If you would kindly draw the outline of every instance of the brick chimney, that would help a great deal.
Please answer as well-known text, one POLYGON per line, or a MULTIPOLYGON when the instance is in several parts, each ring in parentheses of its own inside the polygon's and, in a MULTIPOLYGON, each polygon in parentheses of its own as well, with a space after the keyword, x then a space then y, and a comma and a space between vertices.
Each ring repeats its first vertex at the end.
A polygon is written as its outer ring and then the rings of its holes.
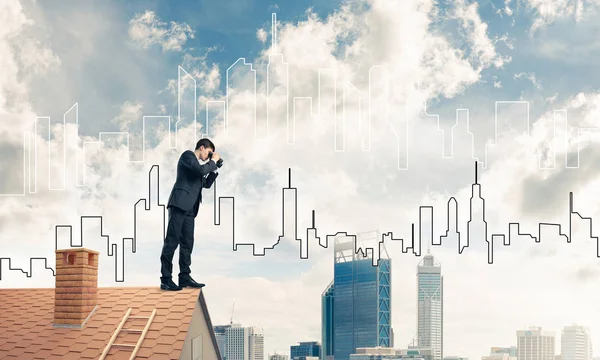
POLYGON ((58 326, 77 327, 82 327, 89 316, 95 308, 97 303, 98 252, 84 248, 70 248, 72 249, 56 250, 55 302, 54 315, 54 324, 58 326))

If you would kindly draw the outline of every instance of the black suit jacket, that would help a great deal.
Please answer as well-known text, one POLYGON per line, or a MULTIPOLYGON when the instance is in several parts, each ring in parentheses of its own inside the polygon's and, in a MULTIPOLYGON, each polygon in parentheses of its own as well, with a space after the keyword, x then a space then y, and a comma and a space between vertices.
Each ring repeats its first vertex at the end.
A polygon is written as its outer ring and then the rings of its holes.
POLYGON ((169 198, 167 208, 176 207, 182 210, 187 211, 193 210, 195 216, 197 216, 199 205, 202 201, 202 188, 210 188, 219 174, 212 172, 217 169, 216 161, 211 160, 203 165, 200 164, 193 151, 187 150, 180 156, 177 167, 177 177, 169 198))

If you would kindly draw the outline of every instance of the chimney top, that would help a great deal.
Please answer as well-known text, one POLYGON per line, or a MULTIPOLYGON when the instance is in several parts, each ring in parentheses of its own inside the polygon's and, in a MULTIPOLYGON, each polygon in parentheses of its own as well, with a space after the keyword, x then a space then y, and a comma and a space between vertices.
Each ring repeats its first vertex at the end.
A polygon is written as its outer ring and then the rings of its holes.
POLYGON ((81 247, 77 248, 59 249, 54 252, 59 253, 72 252, 76 253, 83 252, 90 253, 98 255, 99 253, 99 252, 89 249, 81 247))
POLYGON ((56 269, 54 322, 56 326, 77 327, 83 327, 85 323, 97 305, 97 292, 98 258, 99 252, 84 248, 71 248, 67 249, 56 250, 56 269))

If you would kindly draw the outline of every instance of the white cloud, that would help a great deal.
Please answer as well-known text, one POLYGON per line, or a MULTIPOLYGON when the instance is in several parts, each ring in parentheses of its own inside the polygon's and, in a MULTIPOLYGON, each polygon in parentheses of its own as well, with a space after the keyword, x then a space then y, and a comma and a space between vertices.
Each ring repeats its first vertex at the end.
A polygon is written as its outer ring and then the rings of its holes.
POLYGON ((472 53, 471 57, 479 63, 482 68, 486 68, 492 65, 496 67, 502 67, 505 62, 510 62, 510 58, 499 56, 492 41, 489 37, 487 32, 488 26, 481 18, 478 12, 478 2, 469 3, 465 0, 460 0, 455 2, 454 15, 461 23, 462 27, 468 32, 467 37, 470 44, 472 53))
POLYGON ((493 84, 494 88, 500 88, 502 87, 502 83, 495 75, 493 78, 493 84))
POLYGON ((549 103, 551 104, 555 103, 558 97, 558 93, 555 93, 553 96, 549 97, 544 100, 545 103, 549 103))
MULTIPOLYGON (((219 90, 221 79, 221 75, 217 63, 207 64, 207 55, 213 50, 209 49, 203 56, 194 56, 188 53, 184 54, 181 67, 184 71, 181 76, 186 76, 185 73, 187 73, 196 81, 196 85, 203 94, 208 95, 213 95, 219 90)), ((168 81, 166 90, 176 96, 178 89, 178 79, 173 79, 168 81)), ((182 82, 183 90, 191 90, 192 82, 186 82, 182 82)))
POLYGON ((129 37, 132 42, 144 49, 146 49, 155 44, 161 46, 164 52, 169 51, 182 51, 184 44, 190 39, 194 39, 194 31, 187 23, 179 23, 172 21, 169 23, 161 21, 153 11, 147 11, 141 14, 137 14, 129 21, 129 37))
POLYGON ((120 131, 128 131, 129 127, 132 123, 141 121, 143 114, 142 110, 143 108, 143 104, 138 102, 134 102, 126 101, 121 107, 120 113, 115 117, 112 121, 119 125, 120 131))
POLYGON ((505 6, 504 11, 507 16, 511 16, 513 15, 513 11, 510 6, 511 2, 511 0, 505 0, 505 6))
POLYGON ((262 28, 261 28, 257 30, 257 38, 260 42, 264 44, 267 40, 267 36, 268 36, 266 31, 262 28))
POLYGON ((569 17, 573 17, 577 21, 581 21, 584 17, 585 12, 592 14, 596 8, 600 4, 600 0, 525 0, 526 7, 534 11, 535 13, 535 17, 531 29, 532 33, 539 29, 548 25, 558 20, 569 17))
MULTIPOLYGON (((313 109, 296 103, 296 118, 287 116, 286 93, 281 86, 281 66, 269 77, 272 82, 269 117, 269 138, 255 141, 252 86, 247 85, 248 68, 237 69, 228 103, 228 138, 217 125, 213 138, 227 162, 219 178, 219 194, 236 196, 236 237, 239 242, 254 242, 260 246, 272 246, 281 232, 281 188, 287 184, 287 167, 293 168, 293 185, 298 187, 299 236, 303 236, 315 208, 320 237, 340 231, 359 232, 379 227, 407 240, 420 205, 436 205, 436 234, 444 230, 443 211, 449 196, 456 195, 460 203, 461 225, 467 222, 464 206, 469 203, 473 161, 468 147, 456 140, 455 160, 441 160, 438 125, 422 118, 422 103, 440 96, 452 98, 479 81, 486 70, 509 61, 496 49, 474 4, 460 2, 452 14, 463 23, 467 49, 456 48, 448 35, 432 28, 435 3, 377 0, 367 10, 346 6, 324 21, 312 14, 298 24, 282 24, 278 46, 289 64, 290 96, 313 96, 313 109), (375 65, 386 66, 391 91, 378 108, 373 106, 371 152, 362 152, 358 121, 367 117, 370 69, 375 65), (409 171, 397 171, 397 139, 380 111, 388 105, 397 130, 405 103, 409 111, 410 139, 409 171), (334 121, 342 116, 343 109, 347 118, 345 152, 333 152, 334 121), (343 88, 351 82, 361 94, 341 105, 343 88), (296 145, 286 144, 288 119, 296 122, 296 145), (336 74, 336 96, 332 79, 318 69, 332 69, 336 74)), ((593 282, 578 279, 577 274, 598 271, 594 250, 578 228, 575 243, 567 246, 546 238, 542 244, 518 242, 496 253, 495 266, 487 265, 485 242, 474 240, 465 254, 458 256, 455 244, 432 249, 442 263, 445 277, 445 351, 474 359, 487 353, 491 346, 515 344, 515 331, 526 324, 537 324, 554 330, 573 321, 591 325, 600 323, 595 309, 599 300, 593 282), (554 254, 540 254, 540 248, 555 250, 554 254)), ((286 353, 293 342, 320 338, 320 295, 333 276, 331 252, 311 243, 309 261, 298 260, 297 242, 286 240, 264 257, 252 257, 247 247, 233 253, 227 228, 213 226, 212 191, 207 193, 196 227, 196 243, 192 268, 197 280, 206 282, 209 307, 214 324, 229 322, 232 301, 236 301, 235 321, 264 327, 268 352, 286 353)), ((106 231, 113 241, 132 235, 133 203, 147 195, 148 170, 152 164, 160 165, 160 202, 166 200, 175 175, 175 164, 180 151, 191 147, 189 128, 181 128, 177 150, 170 150, 167 133, 158 131, 161 140, 155 148, 146 150, 144 165, 127 163, 129 153, 119 145, 87 150, 86 187, 75 187, 76 147, 67 147, 67 191, 59 192, 44 189, 46 177, 39 175, 37 194, 0 204, 0 221, 24 223, 18 228, 0 224, 0 243, 5 254, 19 258, 16 265, 25 266, 28 256, 51 256, 54 224, 78 224, 79 214, 104 214, 106 231), (27 252, 9 240, 17 236, 29 240, 27 252)), ((576 206, 587 216, 599 215, 600 209, 592 202, 584 202, 585 194, 594 194, 598 184, 592 167, 571 184, 560 169, 540 173, 535 158, 536 146, 549 144, 553 117, 545 113, 532 127, 532 135, 518 147, 504 137, 491 151, 489 169, 480 174, 490 227, 506 233, 506 222, 522 221, 524 231, 535 231, 538 220, 564 220, 566 188, 576 192, 576 206)), ((404 347, 415 334, 415 268, 418 258, 402 252, 399 242, 387 245, 393 260, 393 322, 397 347, 404 347)), ((157 286, 158 277, 157 254, 161 245, 160 213, 140 211, 138 253, 127 255, 127 284, 157 286)), ((196 81, 200 98, 223 99, 219 91, 222 74, 203 56, 198 57, 183 55, 183 67, 196 81)), ((589 125, 598 113, 598 94, 582 94, 560 105, 580 114, 569 126, 589 125)), ((140 104, 132 101, 123 104, 119 122, 130 125, 142 114, 140 104)), ((114 285, 106 266, 102 272, 101 285, 114 285)), ((522 121, 517 109, 505 112, 506 118, 522 121)), ((63 152, 56 142, 49 149, 53 159, 63 152)), ((105 252, 95 231, 91 246, 105 252)), ((48 174, 48 164, 39 163, 38 174, 48 174)), ((25 119, 32 114, 24 105, 18 112, 25 119)), ((61 174, 61 163, 54 163, 51 175, 61 174)), ((185 102, 182 109, 189 121, 190 104, 185 102)), ((177 79, 168 84, 168 91, 177 91, 177 79)), ((380 101, 379 87, 374 87, 373 100, 380 101)), ((472 123, 487 119, 473 112, 472 123)), ((68 124, 67 136, 75 136, 75 129, 68 124)), ((377 71, 372 71, 371 84, 377 84, 377 71)), ((258 87, 263 89, 265 78, 258 76, 258 87)), ((10 65, 20 70, 24 65, 15 62, 10 65)), ((53 128, 58 137, 62 133, 60 126, 53 128)), ((265 60, 269 49, 255 63, 265 60)), ((101 264, 112 264, 107 257, 101 264)), ((258 94, 259 105, 265 96, 258 94)))
POLYGON ((517 73, 514 75, 514 79, 519 79, 524 78, 532 82, 533 85, 539 90, 543 89, 542 88, 541 84, 539 82, 536 78, 534 73, 530 72, 530 73, 519 72, 521 73, 517 73))

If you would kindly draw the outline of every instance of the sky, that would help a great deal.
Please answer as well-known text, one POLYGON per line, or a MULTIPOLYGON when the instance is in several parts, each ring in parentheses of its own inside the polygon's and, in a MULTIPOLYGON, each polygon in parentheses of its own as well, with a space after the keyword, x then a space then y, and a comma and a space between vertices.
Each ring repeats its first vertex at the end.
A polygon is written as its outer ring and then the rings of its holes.
MULTIPOLYGON (((433 238, 446 234, 448 199, 457 198, 460 241, 465 241, 476 159, 489 236, 508 232, 508 223, 520 223, 518 232, 537 234, 539 222, 560 223, 563 234, 569 223, 569 192, 573 193, 574 210, 584 217, 598 218, 598 127, 600 113, 598 0, 509 0, 487 1, 373 0, 272 2, 268 1, 91 1, 87 2, 7 0, 0 2, 0 192, 0 258, 11 258, 11 267, 29 270, 30 258, 53 258, 56 225, 60 226, 58 246, 69 246, 64 226, 73 225, 73 240, 100 252, 99 286, 158 286, 165 204, 174 181, 178 156, 193 146, 196 135, 208 134, 225 161, 217 182, 217 197, 235 197, 234 209, 226 199, 221 202, 221 225, 215 226, 213 189, 207 191, 196 224, 191 274, 206 285, 205 292, 213 324, 229 324, 234 304, 233 322, 264 328, 266 354, 289 353, 289 346, 301 341, 321 341, 320 296, 333 278, 333 250, 309 242, 309 259, 301 259, 298 240, 286 236, 263 256, 254 256, 252 247, 233 244, 254 244, 256 254, 276 243, 282 232, 282 189, 288 186, 288 168, 298 192, 298 238, 305 239, 313 209, 319 236, 377 231, 408 240, 421 206, 434 206, 433 238), (107 255, 107 237, 124 255, 123 282, 115 277, 115 257, 107 255), (124 239, 135 236, 136 253, 124 239), (80 216, 103 217, 86 220, 81 230, 80 216), (276 14, 275 39, 272 30, 272 13, 276 14), (150 195, 149 203, 134 204, 150 195)), ((543 229, 540 243, 524 236, 512 238, 510 246, 495 245, 493 264, 489 264, 486 237, 477 232, 459 255, 457 238, 450 236, 430 250, 441 264, 444 277, 444 354, 479 359, 496 346, 516 346, 516 331, 537 325, 560 336, 562 327, 576 323, 590 328, 594 350, 600 351, 600 293, 594 280, 600 275, 596 226, 591 237, 588 222, 574 217, 570 244, 553 228, 543 229)), ((401 241, 384 241, 392 262, 392 322, 396 348, 406 348, 416 334, 417 258, 401 241)), ((8 269, 8 260, 2 260, 0 287, 53 287, 53 275, 35 266, 31 277, 8 269)))

